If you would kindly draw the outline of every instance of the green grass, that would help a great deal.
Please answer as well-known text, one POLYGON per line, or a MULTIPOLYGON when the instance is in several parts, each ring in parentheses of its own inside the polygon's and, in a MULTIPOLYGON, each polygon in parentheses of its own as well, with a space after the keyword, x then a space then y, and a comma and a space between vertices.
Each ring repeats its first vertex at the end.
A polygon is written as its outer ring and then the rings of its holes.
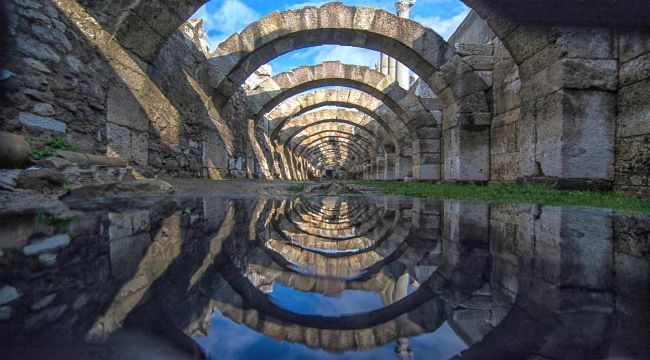
POLYGON ((287 188, 287 191, 294 192, 303 192, 305 189, 306 184, 305 183, 301 183, 299 184, 293 185, 287 188))
POLYGON ((579 206, 614 209, 615 210, 635 212, 645 212, 650 213, 650 201, 641 199, 627 195, 611 192, 581 191, 567 191, 557 190, 547 186, 491 185, 487 186, 450 184, 437 184, 424 182, 379 181, 367 180, 357 180, 355 184, 379 188, 383 193, 434 199, 443 199, 503 203, 534 203, 552 205, 560 205, 579 206))
POLYGON ((79 216, 61 217, 48 212, 43 210, 38 210, 36 216, 37 214, 37 221, 44 223, 58 230, 66 229, 71 222, 80 218, 79 216))
POLYGON ((43 159, 47 157, 55 155, 57 150, 64 150, 69 151, 80 152, 80 149, 75 146, 68 143, 63 140, 55 138, 46 145, 42 147, 36 147, 32 149, 32 152, 34 159, 39 160, 43 159))

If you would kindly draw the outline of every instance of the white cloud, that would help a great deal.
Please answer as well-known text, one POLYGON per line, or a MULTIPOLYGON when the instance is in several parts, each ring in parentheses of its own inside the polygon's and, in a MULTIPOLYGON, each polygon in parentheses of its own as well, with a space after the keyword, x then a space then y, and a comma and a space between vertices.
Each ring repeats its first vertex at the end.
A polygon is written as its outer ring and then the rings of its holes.
POLYGON ((212 50, 216 49, 217 45, 227 38, 231 35, 242 30, 248 25, 262 18, 255 10, 248 6, 243 1, 237 0, 225 0, 219 9, 214 12, 208 12, 207 7, 203 6, 192 17, 204 19, 204 28, 208 36, 209 43, 212 50))
POLYGON ((446 40, 450 37, 469 13, 471 9, 465 7, 463 11, 457 15, 450 18, 442 18, 438 16, 422 17, 424 16, 415 16, 413 20, 418 22, 425 26, 430 28, 434 30, 446 40))

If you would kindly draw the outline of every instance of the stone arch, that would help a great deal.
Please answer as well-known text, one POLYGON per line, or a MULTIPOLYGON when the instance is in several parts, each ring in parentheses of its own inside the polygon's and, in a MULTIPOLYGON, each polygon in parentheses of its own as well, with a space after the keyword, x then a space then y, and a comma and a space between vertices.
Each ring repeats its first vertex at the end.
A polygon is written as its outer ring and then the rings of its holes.
POLYGON ((301 140, 299 144, 295 145, 292 151, 298 155, 300 155, 315 142, 320 139, 329 138, 336 136, 348 139, 368 150, 369 157, 378 153, 373 143, 370 142, 365 138, 355 133, 338 130, 325 130, 316 133, 301 140))
POLYGON ((251 118, 258 118, 264 114, 269 113, 267 118, 275 118, 280 111, 284 117, 288 116, 286 106, 297 106, 297 101, 303 108, 312 107, 327 100, 340 103, 357 104, 359 110, 369 112, 378 112, 385 116, 390 116, 390 121, 400 122, 411 132, 411 137, 415 136, 417 129, 423 126, 435 126, 436 122, 431 113, 416 99, 408 96, 408 92, 397 85, 392 77, 364 66, 343 64, 338 61, 327 61, 321 64, 310 66, 302 66, 287 72, 279 74, 261 83, 258 87, 247 92, 247 101, 251 118), (326 90, 318 90, 311 95, 296 96, 302 92, 324 86, 340 86, 354 89, 360 92, 352 92, 346 89, 326 90), (382 109, 382 104, 390 110, 382 109))
POLYGON ((358 159, 366 159, 370 157, 370 150, 358 144, 348 137, 338 135, 322 138, 317 140, 304 150, 306 151, 300 155, 313 164, 317 160, 324 157, 329 158, 334 158, 340 160, 339 165, 342 165, 344 160, 347 164, 351 161, 356 161, 349 158, 349 154, 353 154, 358 159), (334 148, 331 142, 335 141, 340 148, 334 148))
MULTIPOLYGON (((304 9, 272 13, 223 42, 215 52, 215 57, 209 59, 208 72, 211 86, 215 89, 216 103, 225 103, 231 95, 255 69, 272 59, 296 49, 326 44, 351 45, 380 51, 400 61, 412 70, 439 95, 443 102, 444 115, 443 120, 448 131, 442 135, 450 145, 443 147, 444 178, 456 180, 487 180, 489 172, 489 157, 484 155, 489 144, 489 130, 485 131, 491 119, 486 95, 487 85, 448 45, 439 35, 417 23, 396 16, 382 10, 362 7, 347 7, 337 2, 317 8, 309 7, 304 9)), ((431 171, 434 178, 440 178, 440 170, 433 167, 431 171)))
MULTIPOLYGON (((341 109, 323 109, 307 113, 292 119, 285 123, 282 127, 286 127, 295 124, 303 125, 304 124, 310 124, 325 119, 333 121, 341 120, 355 123, 360 126, 367 127, 375 120, 360 112, 348 111, 341 109)), ((377 160, 383 162, 382 169, 384 169, 383 176, 389 179, 393 179, 400 176, 400 168, 399 159, 396 159, 395 150, 401 148, 401 139, 395 138, 399 133, 389 128, 388 135, 392 135, 393 141, 383 144, 387 154, 386 156, 377 160)), ((404 168, 410 170, 412 164, 408 161, 404 168)))
POLYGON ((346 139, 353 142, 355 144, 366 150, 368 156, 373 156, 371 155, 377 151, 370 142, 369 144, 366 139, 362 137, 355 134, 341 131, 330 131, 323 131, 306 138, 303 144, 297 149, 295 153, 299 155, 303 154, 307 149, 318 141, 318 140, 325 139, 339 138, 346 139))
MULTIPOLYGON (((429 101, 427 108, 413 95, 399 88, 382 96, 386 97, 397 92, 396 98, 389 100, 399 108, 389 107, 379 98, 361 90, 349 89, 320 89, 295 95, 282 102, 265 115, 272 123, 294 117, 313 110, 321 106, 333 106, 353 108, 377 119, 395 119, 390 122, 402 122, 407 124, 411 141, 404 141, 394 154, 399 157, 403 164, 411 162, 415 173, 422 173, 419 166, 426 167, 426 157, 419 155, 430 149, 440 152, 440 137, 439 126, 440 116, 437 120, 432 114, 441 115, 439 101, 429 101), (414 153, 422 160, 422 164, 409 159, 414 153), (399 117, 395 111, 403 115, 399 117)), ((309 69, 308 76, 313 76, 322 72, 315 67, 303 67, 309 69)), ((406 176, 409 170, 404 166, 400 166, 400 178, 406 176)), ((353 66, 332 62, 333 67, 337 65, 340 69, 353 66)))
POLYGON ((285 143, 289 145, 291 151, 295 152, 302 144, 308 140, 311 136, 333 131, 352 135, 359 139, 363 142, 373 147, 376 153, 386 153, 381 143, 379 136, 373 132, 367 129, 351 123, 337 121, 335 124, 329 125, 333 122, 326 120, 321 121, 321 122, 310 124, 298 129, 287 137, 285 143))

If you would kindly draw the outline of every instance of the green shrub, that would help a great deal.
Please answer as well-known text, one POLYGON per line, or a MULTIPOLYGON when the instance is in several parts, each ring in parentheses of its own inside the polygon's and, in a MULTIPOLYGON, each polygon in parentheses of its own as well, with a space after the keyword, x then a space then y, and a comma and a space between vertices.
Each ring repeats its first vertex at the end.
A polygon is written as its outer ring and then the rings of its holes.
POLYGON ((47 157, 55 155, 57 150, 63 150, 67 151, 80 152, 80 149, 75 146, 68 143, 61 139, 55 138, 43 147, 37 147, 33 148, 32 152, 34 159, 39 160, 43 159, 47 157))

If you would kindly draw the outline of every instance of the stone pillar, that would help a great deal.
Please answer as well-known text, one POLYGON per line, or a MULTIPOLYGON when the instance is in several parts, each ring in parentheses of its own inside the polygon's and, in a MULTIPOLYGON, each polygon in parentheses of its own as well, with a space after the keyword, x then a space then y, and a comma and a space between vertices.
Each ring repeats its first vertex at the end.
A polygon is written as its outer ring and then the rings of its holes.
POLYGON ((383 156, 379 156, 378 158, 377 156, 376 167, 376 179, 379 180, 383 180, 385 179, 386 171, 386 158, 383 156))
POLYGON ((386 154, 385 161, 386 165, 385 166, 385 174, 384 179, 389 180, 395 180, 397 175, 396 159, 397 159, 396 154, 392 153, 394 154, 386 154))
MULTIPOLYGON (((608 29, 589 29, 571 30, 567 29, 557 37, 550 38, 545 48, 540 47, 535 53, 520 64, 521 89, 519 97, 521 101, 521 123, 518 134, 521 154, 520 173, 527 182, 555 182, 559 179, 564 179, 568 187, 579 186, 602 186, 613 180, 615 155, 614 150, 617 110, 617 51, 614 33, 608 29), (551 53, 558 54, 551 60, 546 55, 551 53), (541 64, 552 64, 548 67, 543 68, 541 64)), ((530 36, 538 36, 535 32, 544 34, 545 29, 533 28, 530 36)), ((626 130, 636 127, 627 125, 626 130)), ((558 185, 563 186, 561 180, 558 185)))
POLYGON ((387 75, 388 73, 388 66, 389 58, 387 54, 381 53, 380 64, 380 72, 387 75))
MULTIPOLYGON (((409 68, 400 62, 396 62, 395 78, 398 82, 399 86, 405 89, 409 89, 410 85, 410 78, 409 74, 410 72, 409 68)), ((410 15, 410 8, 414 5, 415 1, 413 0, 402 0, 395 3, 397 14, 400 18, 404 18, 408 19, 410 15)))
POLYGON ((397 179, 403 180, 405 177, 409 176, 413 177, 413 160, 411 156, 400 155, 397 159, 397 164, 396 175, 397 179))
POLYGON ((421 128, 418 135, 420 138, 414 141, 412 145, 413 156, 412 160, 413 164, 413 178, 420 180, 437 180, 441 179, 441 159, 440 132, 437 127, 421 128))
POLYGON ((390 57, 388 59, 388 75, 395 79, 396 73, 396 61, 394 58, 390 57))

